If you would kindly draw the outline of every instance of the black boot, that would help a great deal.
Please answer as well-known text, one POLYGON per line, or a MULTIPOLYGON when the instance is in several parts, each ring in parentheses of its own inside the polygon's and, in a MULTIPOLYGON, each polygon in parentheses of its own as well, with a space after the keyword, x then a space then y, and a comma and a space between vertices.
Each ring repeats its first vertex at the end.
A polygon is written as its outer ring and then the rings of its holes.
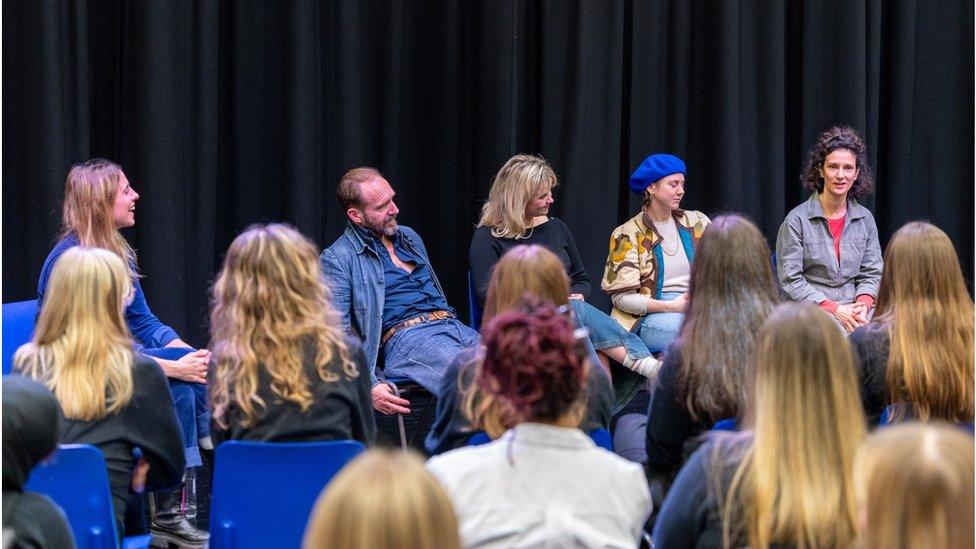
POLYGON ((185 485, 181 485, 177 490, 153 493, 150 498, 151 512, 150 545, 157 547, 165 547, 172 543, 181 548, 192 549, 201 549, 207 546, 209 539, 209 534, 205 531, 195 528, 186 517, 183 504, 185 485))

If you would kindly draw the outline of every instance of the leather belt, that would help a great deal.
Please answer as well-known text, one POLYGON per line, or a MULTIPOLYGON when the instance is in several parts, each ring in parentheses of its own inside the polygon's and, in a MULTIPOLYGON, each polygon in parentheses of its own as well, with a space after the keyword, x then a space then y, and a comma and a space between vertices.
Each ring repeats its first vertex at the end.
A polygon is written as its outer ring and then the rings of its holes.
POLYGON ((456 318, 454 314, 445 310, 437 310, 416 316, 396 324, 384 333, 381 339, 381 346, 385 344, 395 333, 408 327, 418 324, 438 320, 442 320, 452 318, 456 318))

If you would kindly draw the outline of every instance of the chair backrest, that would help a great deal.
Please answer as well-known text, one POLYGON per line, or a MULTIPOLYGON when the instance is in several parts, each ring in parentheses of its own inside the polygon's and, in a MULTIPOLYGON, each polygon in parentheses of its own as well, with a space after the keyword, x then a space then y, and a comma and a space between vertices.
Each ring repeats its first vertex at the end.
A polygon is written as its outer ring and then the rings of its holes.
POLYGON ((279 443, 242 441, 229 441, 222 444, 216 450, 212 489, 210 530, 210 547, 214 549, 264 547, 300 548, 306 524, 318 495, 335 474, 347 463, 364 450, 364 446, 355 440, 279 443))
POLYGON ((60 445, 56 453, 33 469, 25 487, 28 490, 45 494, 64 510, 78 547, 90 549, 114 549, 118 547, 118 542, 111 495, 105 460, 100 450, 93 446, 85 444, 60 445))
POLYGON ((469 327, 476 331, 480 330, 482 315, 482 308, 479 304, 470 271, 467 272, 468 287, 468 299, 470 315, 469 316, 469 327))
POLYGON ((711 429, 713 431, 725 431, 734 432, 738 430, 737 419, 735 418, 726 418, 720 420, 715 423, 711 429))
POLYGON ((30 340, 34 327, 38 308, 36 299, 2 304, 2 351, 2 371, 4 375, 11 373, 13 355, 19 347, 30 340))

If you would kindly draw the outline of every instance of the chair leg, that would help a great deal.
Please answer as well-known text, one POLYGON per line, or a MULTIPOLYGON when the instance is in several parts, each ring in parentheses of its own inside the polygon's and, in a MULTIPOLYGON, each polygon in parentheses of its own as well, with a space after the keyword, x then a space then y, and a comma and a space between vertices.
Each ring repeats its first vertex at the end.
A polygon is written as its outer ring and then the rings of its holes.
MULTIPOLYGON (((401 448, 405 452, 408 447, 406 437, 406 432, 403 414, 397 414, 397 418, 401 448)), ((399 398, 400 394, 398 387, 393 383, 388 381, 384 381, 391 389, 394 395, 399 398)))

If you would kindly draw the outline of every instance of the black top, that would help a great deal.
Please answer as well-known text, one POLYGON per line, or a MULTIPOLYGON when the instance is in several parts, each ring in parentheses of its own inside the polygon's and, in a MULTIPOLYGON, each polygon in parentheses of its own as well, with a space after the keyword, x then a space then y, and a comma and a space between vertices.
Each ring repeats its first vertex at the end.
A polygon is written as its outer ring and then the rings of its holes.
MULTIPOLYGON (((752 444, 752 432, 733 434, 717 434, 723 441, 720 452, 721 470, 713 471, 712 467, 715 442, 710 440, 696 450, 681 469, 657 517, 653 531, 654 547, 671 548, 713 548, 722 546, 722 523, 720 502, 724 499, 734 473, 741 461, 742 453, 752 444), (721 487, 721 494, 716 494, 713 481, 716 477, 721 487)), ((732 547, 745 547, 748 539, 737 539, 733 534, 732 547)))
POLYGON ((348 377, 336 352, 327 368, 339 376, 339 381, 325 382, 319 375, 314 363, 314 348, 310 344, 304 351, 304 365, 312 396, 312 405, 305 413, 295 402, 283 400, 271 390, 271 377, 264 368, 259 369, 258 394, 265 404, 265 409, 258 408, 259 418, 254 426, 246 427, 240 425, 244 414, 232 403, 227 410, 227 421, 230 427, 226 431, 213 422, 211 428, 215 446, 226 440, 244 440, 274 442, 299 442, 355 439, 369 446, 373 443, 376 431, 370 392, 370 378, 363 351, 358 340, 350 337, 346 339, 350 357, 359 372, 357 377, 348 377))
POLYGON ((873 322, 856 329, 850 336, 850 341, 853 347, 858 366, 858 372, 862 402, 869 425, 874 426, 878 425, 881 416, 886 406, 886 371, 890 350, 889 331, 879 323, 873 322))
POLYGON ((124 517, 127 497, 130 491, 132 470, 137 462, 132 453, 133 448, 139 447, 149 464, 145 490, 150 491, 171 487, 181 480, 185 464, 183 438, 174 409, 168 382, 159 366, 144 355, 137 353, 133 363, 133 393, 130 403, 118 412, 94 421, 63 420, 61 444, 89 444, 97 447, 103 454, 106 462, 119 536, 124 536, 124 517))
POLYGON ((12 536, 12 548, 74 548, 74 541, 64 513, 46 496, 31 492, 24 492, 23 488, 32 468, 57 447, 60 416, 60 407, 54 395, 44 386, 32 380, 16 375, 4 376, 2 384, 3 482, 2 487, 2 526, 4 530, 4 545, 12 536))
POLYGON ((475 229, 469 251, 469 268, 479 304, 483 306, 485 302, 492 269, 504 253, 515 246, 533 244, 542 245, 554 253, 563 264, 570 279, 570 293, 580 293, 586 298, 590 291, 590 279, 584 267, 575 242, 567 226, 556 217, 549 220, 531 229, 527 237, 519 239, 499 238, 492 236, 490 227, 479 227, 475 229))
POLYGON ((672 478, 681 464, 700 442, 696 437, 711 428, 712 423, 707 421, 697 421, 692 418, 679 392, 678 383, 678 373, 682 364, 681 346, 677 341, 670 345, 658 376, 651 400, 646 428, 648 464, 650 471, 672 478))
MULTIPOLYGON (((446 371, 438 391, 435 419, 425 440, 425 449, 433 456, 465 445, 474 431, 470 423, 461 411, 462 401, 460 387, 471 385, 475 368, 467 366, 475 364, 477 349, 466 349, 457 355, 446 371)), ((599 366, 590 365, 587 389, 587 410, 579 428, 586 432, 598 428, 609 428, 611 407, 614 401, 614 393, 606 374, 599 366)))

